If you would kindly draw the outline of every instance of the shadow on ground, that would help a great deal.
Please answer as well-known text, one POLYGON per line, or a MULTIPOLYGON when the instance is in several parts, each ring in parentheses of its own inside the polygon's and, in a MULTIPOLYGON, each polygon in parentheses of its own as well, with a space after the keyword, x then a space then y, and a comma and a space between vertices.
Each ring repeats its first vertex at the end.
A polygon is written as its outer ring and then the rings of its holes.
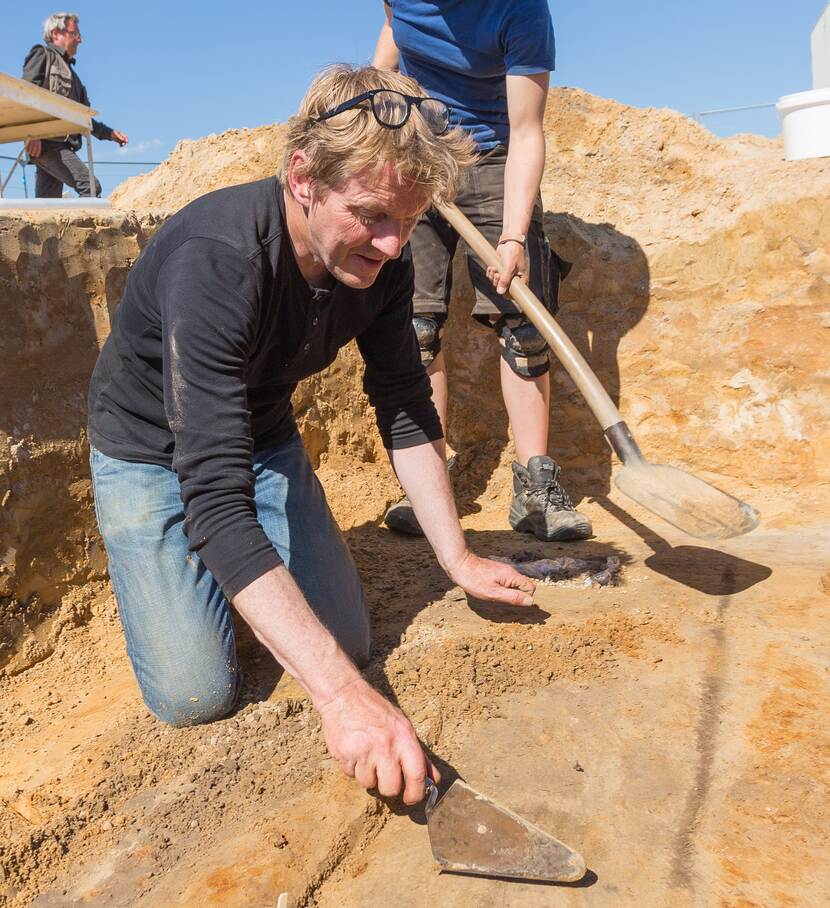
MULTIPOLYGON (((406 632, 417 615, 430 604, 448 597, 466 598, 444 572, 426 540, 397 533, 375 523, 366 523, 348 531, 345 535, 362 580, 369 604, 373 639, 371 660, 367 672, 385 695, 392 696, 383 678, 382 667, 389 654, 399 647, 406 632)), ((531 556, 535 558, 555 558, 565 554, 581 559, 618 557, 624 570, 632 556, 617 547, 597 540, 587 540, 573 543, 543 543, 510 530, 467 530, 465 534, 471 550, 481 556, 531 556)), ((242 620, 235 615, 237 646, 244 679, 238 709, 249 703, 269 698, 284 672, 242 620)), ((468 606, 477 616, 494 625, 515 624, 544 624, 551 615, 537 606, 517 607, 468 598, 468 606)))
MULTIPOLYGON (((606 223, 590 223, 565 212, 545 211, 544 228, 553 248, 574 266, 561 286, 557 321, 591 367, 614 403, 619 405, 620 389, 619 346, 624 336, 643 318, 650 301, 650 272, 645 253, 637 241, 606 223)), ((474 297, 463 255, 457 255, 452 279, 455 287, 444 339, 450 381, 449 442, 464 459, 463 482, 456 490, 461 516, 481 510, 477 503, 509 442, 508 423, 500 390, 498 341, 492 331, 470 320, 474 297)), ((611 487, 612 454, 594 414, 554 356, 551 374, 551 418, 548 452, 563 465, 563 481, 575 503, 589 496, 607 494, 611 487)))
POLYGON ((596 496, 596 500, 604 509, 639 536, 654 552, 645 559, 645 565, 652 571, 706 595, 718 597, 742 592, 769 578, 773 570, 762 564, 747 560, 719 550, 698 545, 685 545, 673 546, 656 532, 643 524, 606 497, 596 496))

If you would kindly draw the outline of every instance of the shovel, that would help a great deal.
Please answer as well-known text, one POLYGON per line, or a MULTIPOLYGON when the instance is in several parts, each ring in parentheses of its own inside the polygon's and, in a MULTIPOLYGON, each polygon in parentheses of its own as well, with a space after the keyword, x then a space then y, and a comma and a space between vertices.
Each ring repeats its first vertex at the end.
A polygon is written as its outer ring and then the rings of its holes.
MULTIPOLYGON (((704 539, 726 539, 749 532, 758 525, 759 514, 753 507, 683 470, 671 466, 650 464, 645 459, 620 413, 585 360, 545 307, 520 278, 514 277, 507 293, 544 337, 584 397, 604 432, 606 438, 623 465, 613 478, 618 489, 656 515, 691 536, 704 539)), ((454 205, 439 204, 437 209, 486 265, 498 268, 500 263, 496 251, 476 228, 454 205)))
POLYGON ((438 801, 438 789, 428 778, 426 813, 429 836, 434 858, 446 870, 460 873, 541 881, 576 882, 585 875, 586 865, 581 855, 532 824, 480 794, 459 780, 455 780, 443 797, 438 801))

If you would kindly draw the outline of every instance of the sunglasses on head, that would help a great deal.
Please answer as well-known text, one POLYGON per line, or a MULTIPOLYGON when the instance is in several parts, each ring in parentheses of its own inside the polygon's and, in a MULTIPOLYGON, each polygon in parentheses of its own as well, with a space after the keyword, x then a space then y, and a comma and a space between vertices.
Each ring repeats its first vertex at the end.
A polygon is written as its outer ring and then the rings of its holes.
POLYGON ((398 129, 404 126, 409 118, 413 106, 416 108, 434 134, 441 135, 449 129, 449 108, 444 102, 434 98, 413 96, 389 89, 372 89, 344 102, 312 119, 316 122, 322 122, 348 110, 358 107, 364 108, 367 100, 376 121, 385 128, 398 129))

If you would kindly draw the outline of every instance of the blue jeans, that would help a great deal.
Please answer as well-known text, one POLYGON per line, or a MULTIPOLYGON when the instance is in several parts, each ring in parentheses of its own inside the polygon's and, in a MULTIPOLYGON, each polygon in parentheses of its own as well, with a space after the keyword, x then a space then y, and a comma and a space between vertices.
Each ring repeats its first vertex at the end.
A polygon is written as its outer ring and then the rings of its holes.
MULTIPOLYGON (((226 715, 233 707, 239 692, 239 672, 229 603, 197 553, 189 552, 182 526, 185 517, 176 474, 162 466, 117 460, 93 448, 90 456, 97 520, 108 554, 110 576, 126 638, 127 650, 146 705, 159 719, 175 725, 200 724, 226 715)), ((255 498, 259 521, 318 617, 358 665, 369 661, 370 635, 367 604, 351 555, 330 511, 321 486, 312 468, 298 434, 285 443, 254 456, 255 498)))

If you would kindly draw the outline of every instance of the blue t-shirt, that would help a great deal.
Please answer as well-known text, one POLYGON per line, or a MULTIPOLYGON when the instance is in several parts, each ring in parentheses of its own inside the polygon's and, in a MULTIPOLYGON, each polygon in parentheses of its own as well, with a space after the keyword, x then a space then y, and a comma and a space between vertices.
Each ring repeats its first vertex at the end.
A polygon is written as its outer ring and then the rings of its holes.
POLYGON ((391 24, 393 36, 399 51, 400 72, 416 78, 430 95, 444 100, 451 107, 451 123, 469 130, 482 152, 509 141, 509 128, 505 75, 532 75, 555 69, 555 38, 547 0, 386 0, 392 11, 391 24))

